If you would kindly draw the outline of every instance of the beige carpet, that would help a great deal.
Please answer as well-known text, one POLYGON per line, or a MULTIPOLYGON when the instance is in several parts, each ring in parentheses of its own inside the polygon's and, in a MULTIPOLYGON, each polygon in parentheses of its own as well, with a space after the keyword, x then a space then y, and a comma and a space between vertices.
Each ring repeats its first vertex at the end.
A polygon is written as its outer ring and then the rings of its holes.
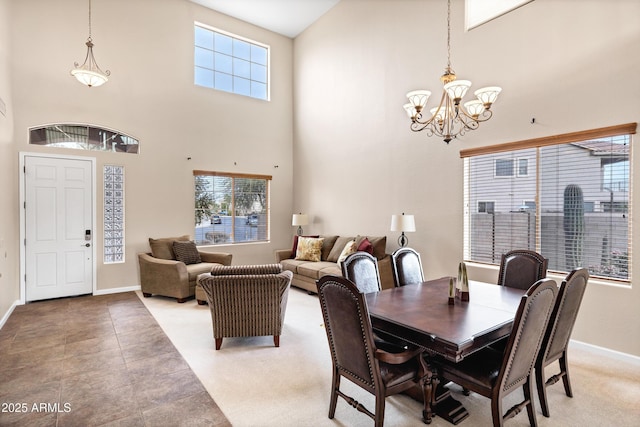
MULTIPOLYGON (((215 350, 212 334, 210 313, 207 306, 199 306, 193 301, 178 305, 174 300, 159 297, 146 298, 142 300, 232 424, 237 427, 276 426, 372 426, 374 422, 339 399, 334 421, 327 418, 331 375, 331 361, 317 297, 292 287, 290 292, 284 330, 279 348, 275 348, 271 337, 239 338, 226 338, 220 351, 215 350)), ((551 418, 544 418, 536 399, 537 419, 540 426, 640 426, 640 365, 606 357, 580 347, 572 348, 569 357, 574 398, 565 397, 561 382, 548 389, 551 418)), ((421 422, 421 404, 405 396, 394 396, 387 399, 385 427, 425 425, 421 422)), ((463 402, 471 414, 460 426, 492 425, 489 400, 476 394, 465 397, 453 386, 457 398, 463 402)), ((344 390, 370 409, 374 409, 372 396, 344 380, 344 390)), ((528 420, 525 412, 506 422, 508 426, 527 426, 528 420)), ((505 400, 504 407, 508 408, 521 397, 521 392, 515 392, 505 400)), ((436 417, 431 426, 446 426, 450 424, 436 417)))

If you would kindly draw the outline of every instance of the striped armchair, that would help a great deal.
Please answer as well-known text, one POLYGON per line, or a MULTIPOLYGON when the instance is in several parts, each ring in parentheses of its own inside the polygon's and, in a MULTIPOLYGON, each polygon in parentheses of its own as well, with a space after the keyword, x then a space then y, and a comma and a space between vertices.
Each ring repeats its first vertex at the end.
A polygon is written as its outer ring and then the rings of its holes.
POLYGON ((215 341, 216 351, 220 349, 224 337, 239 337, 273 335, 275 347, 279 347, 279 340, 282 330, 292 276, 291 271, 283 271, 279 264, 258 265, 216 266, 212 268, 211 273, 201 274, 198 278, 198 282, 205 294, 211 311, 213 334, 215 341))

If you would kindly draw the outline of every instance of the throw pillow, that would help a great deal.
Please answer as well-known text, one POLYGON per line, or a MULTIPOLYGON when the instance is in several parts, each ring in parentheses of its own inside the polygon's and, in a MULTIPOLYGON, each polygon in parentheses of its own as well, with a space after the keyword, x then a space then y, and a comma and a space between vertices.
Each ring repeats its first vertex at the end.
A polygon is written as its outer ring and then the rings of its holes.
POLYGON ((379 260, 383 259, 386 255, 386 236, 357 236, 356 240, 358 247, 363 242, 365 238, 369 240, 373 246, 373 250, 372 255, 379 260))
POLYGON ((181 261, 185 264, 194 264, 202 262, 200 255, 194 242, 192 241, 173 241, 173 250, 175 254, 177 261, 181 261))
POLYGON ((357 250, 355 240, 352 240, 347 243, 344 247, 338 259, 337 263, 340 268, 343 261, 351 254, 356 252, 357 250))
POLYGON ((152 256, 155 258, 170 260, 176 260, 175 255, 173 249, 173 241, 189 241, 189 235, 182 235, 184 236, 177 237, 163 238, 157 239, 149 238, 149 242, 151 249, 152 256))
POLYGON ((299 237, 307 237, 318 238, 321 236, 317 235, 313 236, 309 235, 307 236, 303 236, 295 235, 293 240, 293 244, 291 258, 295 258, 296 257, 298 242, 299 237))
POLYGON ((373 254, 373 246, 369 239, 365 237, 365 239, 361 242, 357 248, 357 251, 362 251, 366 252, 370 254, 373 254))
POLYGON ((324 239, 322 238, 313 238, 301 237, 298 239, 298 243, 295 260, 304 260, 318 262, 321 260, 321 256, 322 246, 324 239))

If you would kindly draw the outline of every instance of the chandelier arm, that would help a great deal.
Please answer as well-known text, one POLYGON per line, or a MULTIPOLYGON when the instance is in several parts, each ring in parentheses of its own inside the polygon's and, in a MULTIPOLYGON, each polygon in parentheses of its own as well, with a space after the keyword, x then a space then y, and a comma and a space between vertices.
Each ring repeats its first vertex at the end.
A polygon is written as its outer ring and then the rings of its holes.
MULTIPOLYGON (((418 131, 423 129, 433 122, 437 115, 432 114, 430 118, 424 121, 419 120, 423 117, 422 112, 424 109, 419 113, 418 113, 412 121, 411 130, 418 131), (417 124, 421 126, 413 126, 417 124)), ((440 102, 438 106, 435 110, 436 112, 440 110, 448 97, 447 97, 446 93, 443 93, 440 102)))
POLYGON ((466 112, 464 108, 460 108, 460 110, 464 116, 469 119, 476 122, 484 122, 488 120, 492 117, 493 113, 491 110, 489 110, 485 109, 482 113, 477 116, 479 117, 474 117, 470 115, 466 112))

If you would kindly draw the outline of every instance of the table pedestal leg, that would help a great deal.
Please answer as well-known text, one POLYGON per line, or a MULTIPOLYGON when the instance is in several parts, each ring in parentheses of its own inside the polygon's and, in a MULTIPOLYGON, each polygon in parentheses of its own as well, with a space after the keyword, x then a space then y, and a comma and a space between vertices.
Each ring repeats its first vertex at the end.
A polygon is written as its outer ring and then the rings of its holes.
MULTIPOLYGON (((460 402, 453 398, 449 390, 440 383, 436 376, 431 380, 433 381, 431 410, 429 414, 423 414, 424 421, 429 424, 431 413, 440 417, 455 425, 467 418, 469 414, 465 407, 460 402)), ((423 402, 423 391, 417 386, 404 393, 418 401, 423 402)))
POLYGON ((444 419, 455 425, 456 425, 465 419, 470 415, 462 403, 453 398, 448 388, 444 387, 445 382, 440 384, 440 381, 433 391, 435 400, 434 405, 434 413, 444 419))

